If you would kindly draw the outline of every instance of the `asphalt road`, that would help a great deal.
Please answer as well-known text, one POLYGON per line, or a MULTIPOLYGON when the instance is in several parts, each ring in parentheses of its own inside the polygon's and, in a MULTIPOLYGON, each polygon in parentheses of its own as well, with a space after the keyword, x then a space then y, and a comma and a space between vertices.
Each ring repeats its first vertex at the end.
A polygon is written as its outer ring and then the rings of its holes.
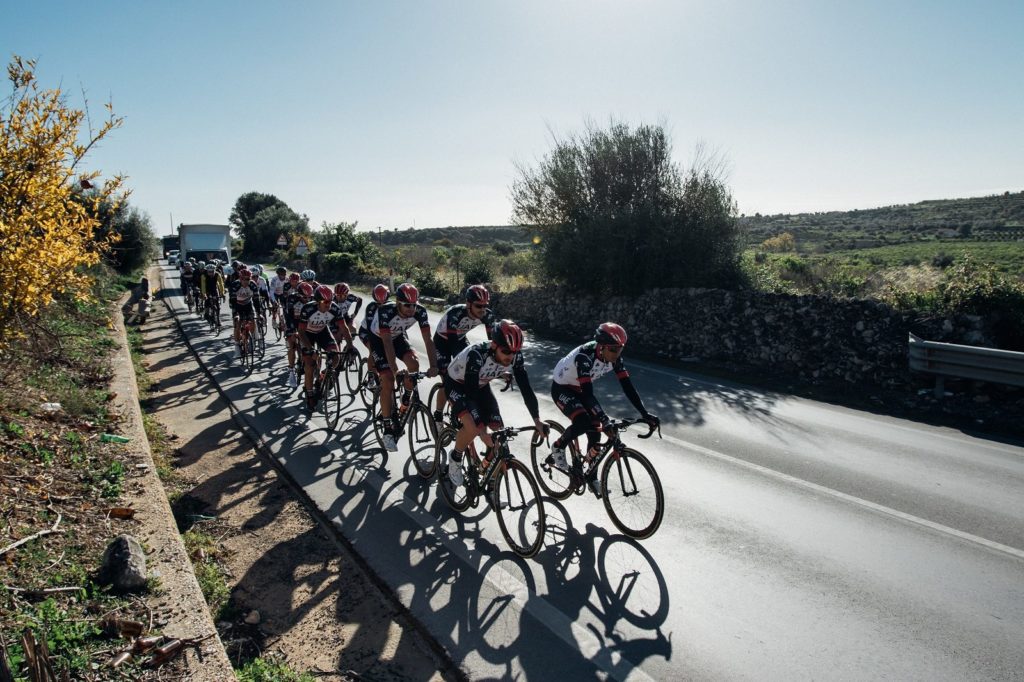
MULTIPOLYGON (((666 514, 660 530, 650 539, 637 542, 617 533, 599 500, 588 495, 545 502, 549 529, 544 547, 534 559, 522 560, 507 550, 493 515, 482 506, 459 517, 408 464, 377 449, 367 412, 358 401, 346 405, 336 433, 300 408, 297 393, 286 389, 282 344, 273 344, 261 366, 248 375, 232 360, 227 331, 215 339, 177 297, 169 297, 198 354, 230 399, 238 415, 442 645, 471 678, 570 679, 1024 679, 1024 446, 694 376, 624 357, 647 406, 662 418, 664 439, 637 440, 632 430, 624 440, 653 459, 666 491, 666 514)), ((561 418, 548 396, 551 369, 570 346, 528 336, 527 366, 545 418, 561 418)), ((613 377, 594 385, 604 407, 614 416, 633 416, 613 377)), ((507 425, 531 423, 518 393, 498 395, 507 425)))

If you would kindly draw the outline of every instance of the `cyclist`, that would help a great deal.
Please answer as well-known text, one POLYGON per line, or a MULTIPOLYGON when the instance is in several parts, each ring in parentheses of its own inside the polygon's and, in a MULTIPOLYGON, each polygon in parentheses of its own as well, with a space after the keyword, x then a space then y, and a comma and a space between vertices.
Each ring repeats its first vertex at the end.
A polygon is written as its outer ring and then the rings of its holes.
POLYGON ((189 298, 194 275, 192 262, 186 261, 182 267, 180 275, 181 279, 181 283, 180 286, 183 297, 187 300, 189 298))
POLYGON ((298 326, 298 337, 304 359, 304 384, 307 406, 311 408, 315 406, 317 400, 313 394, 313 377, 317 362, 314 343, 327 353, 332 366, 336 369, 341 360, 336 334, 346 340, 351 348, 352 339, 340 307, 334 301, 334 293, 328 285, 321 285, 314 291, 314 300, 305 304, 301 309, 298 326))
POLYGON ((243 326, 250 331, 249 325, 254 323, 256 314, 262 315, 262 303, 259 296, 257 285, 253 282, 250 270, 242 264, 237 271, 238 279, 229 285, 229 299, 233 312, 234 334, 235 346, 233 358, 237 359, 241 354, 241 333, 243 326))
POLYGON ((293 273, 294 285, 286 294, 283 313, 285 317, 286 327, 287 355, 289 374, 287 386, 291 388, 297 388, 297 380, 295 369, 296 352, 299 344, 298 333, 299 316, 303 307, 310 301, 314 293, 313 287, 307 282, 299 282, 299 276, 293 273))
MULTIPOLYGON (((487 306, 490 298, 489 292, 483 285, 477 284, 466 288, 466 303, 453 305, 444 312, 436 327, 433 337, 433 341, 436 349, 438 370, 443 375, 451 360, 468 346, 467 333, 477 326, 483 324, 485 331, 488 335, 497 318, 487 306)), ((439 424, 443 418, 443 409, 446 397, 446 392, 442 381, 442 387, 439 391, 433 417, 439 424)))
MULTIPOLYGON (((610 420, 593 394, 592 382, 609 372, 615 373, 626 396, 640 414, 643 420, 653 427, 659 425, 659 419, 647 411, 620 357, 628 338, 625 329, 616 323, 606 322, 597 327, 593 340, 577 347, 559 361, 554 369, 551 393, 554 403, 563 414, 571 420, 570 426, 552 445, 552 451, 547 460, 548 464, 564 471, 570 470, 564 450, 571 440, 587 433, 587 461, 595 456, 599 438, 599 430, 610 431, 610 420)), ((591 471, 587 483, 595 494, 600 494, 595 471, 591 471)))
POLYGON ((357 315, 363 304, 363 298, 353 293, 352 293, 347 283, 342 282, 335 285, 334 290, 334 299, 342 311, 350 335, 355 333, 355 328, 353 322, 355 315, 357 315), (355 305, 354 309, 351 307, 355 305))
POLYGON ((316 273, 311 269, 306 269, 302 271, 300 276, 302 281, 310 283, 314 290, 320 285, 316 280, 316 273))
MULTIPOLYGON (((395 371, 399 357, 411 373, 419 372, 419 361, 416 353, 409 344, 405 330, 417 323, 420 328, 430 365, 428 376, 437 376, 436 355, 430 334, 429 319, 426 309, 418 303, 418 289, 410 283, 403 283, 395 290, 396 301, 379 306, 370 325, 371 352, 374 356, 375 367, 381 378, 380 406, 385 423, 384 444, 387 450, 396 452, 397 446, 394 434, 397 428, 392 411, 395 387, 395 371)), ((409 398, 414 384, 407 376, 405 383, 406 392, 403 396, 403 406, 409 398)))
POLYGON ((482 466, 486 469, 492 452, 493 442, 487 429, 496 430, 502 428, 503 424, 496 400, 489 386, 491 381, 506 374, 509 367, 522 393, 523 400, 539 432, 546 430, 539 417, 538 401, 529 381, 522 352, 523 334, 520 328, 510 320, 501 320, 493 324, 489 341, 483 341, 466 347, 450 362, 442 380, 454 413, 461 423, 450 458, 447 473, 453 486, 463 485, 464 477, 462 463, 465 450, 476 437, 480 437, 487 449, 482 466))
POLYGON ((285 287, 288 283, 287 270, 283 267, 276 268, 276 276, 271 278, 269 282, 269 289, 270 307, 272 319, 274 325, 279 325, 280 315, 280 307, 284 300, 285 292, 285 287))
POLYGON ((202 307, 201 293, 201 280, 205 273, 206 263, 202 261, 198 261, 193 268, 192 278, 190 284, 197 311, 198 313, 202 307))
POLYGON ((223 298, 225 294, 224 280, 222 274, 213 263, 208 263, 200 280, 199 290, 206 301, 206 314, 210 320, 215 315, 219 317, 220 308, 219 304, 219 300, 223 298))
POLYGON ((370 341, 371 334, 370 327, 373 319, 379 306, 387 303, 390 296, 390 291, 388 287, 383 284, 377 284, 372 291, 372 301, 366 305, 364 314, 364 318, 357 332, 357 336, 368 350, 368 371, 372 373, 376 373, 373 350, 370 341))

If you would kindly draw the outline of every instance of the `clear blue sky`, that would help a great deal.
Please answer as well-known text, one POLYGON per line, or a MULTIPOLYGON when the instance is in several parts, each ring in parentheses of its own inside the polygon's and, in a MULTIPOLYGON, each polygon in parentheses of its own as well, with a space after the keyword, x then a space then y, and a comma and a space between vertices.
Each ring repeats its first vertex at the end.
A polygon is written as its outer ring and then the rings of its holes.
POLYGON ((532 164, 551 147, 551 133, 574 133, 587 122, 664 123, 672 135, 676 159, 685 169, 700 142, 728 161, 729 181, 742 213, 772 213, 859 208, 1024 189, 1024 2, 902 2, 555 0, 216 2, 33 2, 0 0, 0 49, 36 60, 42 85, 63 87, 75 105, 87 91, 95 118, 108 97, 126 124, 90 157, 93 168, 127 174, 134 205, 149 213, 159 234, 167 233, 172 222, 225 222, 238 195, 253 190, 275 194, 318 226, 323 221, 357 221, 365 229, 508 223, 515 161, 532 164))

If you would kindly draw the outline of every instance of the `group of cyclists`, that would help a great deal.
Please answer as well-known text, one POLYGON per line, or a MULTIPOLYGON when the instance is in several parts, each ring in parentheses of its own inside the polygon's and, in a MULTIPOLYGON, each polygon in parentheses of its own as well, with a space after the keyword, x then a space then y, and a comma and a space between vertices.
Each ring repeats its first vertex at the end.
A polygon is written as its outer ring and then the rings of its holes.
MULTIPOLYGON (((226 296, 233 315, 234 358, 238 359, 245 336, 252 333, 255 319, 268 316, 287 339, 288 388, 297 388, 296 353, 302 356, 304 396, 310 409, 316 404, 313 387, 319 361, 318 348, 336 369, 343 354, 352 352, 355 338, 366 347, 368 371, 376 377, 384 426, 383 443, 388 451, 397 451, 398 416, 394 412, 400 361, 406 369, 401 401, 406 405, 414 388, 410 375, 420 372, 420 358, 409 342, 408 331, 417 326, 427 351, 427 377, 442 377, 432 418, 440 426, 446 403, 460 426, 445 471, 452 486, 462 486, 465 475, 464 462, 466 450, 477 437, 487 446, 484 468, 494 448, 489 432, 503 428, 501 413, 489 383, 512 376, 538 431, 547 431, 525 366, 523 330, 512 320, 498 318, 490 306, 490 291, 480 283, 467 287, 464 302, 447 307, 431 334, 427 309, 420 303, 418 288, 408 281, 395 289, 393 302, 389 287, 378 283, 364 309, 362 300, 345 282, 331 286, 319 283, 313 269, 295 273, 280 267, 268 278, 260 265, 248 266, 236 260, 229 265, 217 261, 206 263, 187 260, 182 267, 182 291, 214 306, 226 296), (487 339, 470 344, 467 333, 479 326, 484 329, 487 339), (357 328, 354 322, 361 309, 364 314, 357 328)), ((625 395, 651 429, 658 426, 660 420, 646 409, 621 359, 628 338, 625 329, 612 321, 598 325, 592 339, 569 352, 552 370, 551 398, 571 424, 553 443, 545 464, 568 472, 566 448, 572 440, 586 435, 586 458, 595 457, 601 432, 610 432, 612 424, 593 392, 592 381, 614 371, 625 395)), ((599 496, 595 468, 585 482, 599 496)))

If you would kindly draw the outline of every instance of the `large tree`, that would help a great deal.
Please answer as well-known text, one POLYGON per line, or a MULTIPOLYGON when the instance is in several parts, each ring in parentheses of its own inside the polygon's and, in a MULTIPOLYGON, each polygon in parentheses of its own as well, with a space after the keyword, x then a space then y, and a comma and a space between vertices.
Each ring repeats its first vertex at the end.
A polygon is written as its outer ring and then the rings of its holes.
POLYGON ((244 253, 249 256, 267 254, 273 251, 280 235, 304 234, 309 232, 309 221, 307 216, 296 213, 283 201, 272 194, 250 192, 240 196, 232 209, 229 219, 229 223, 244 242, 244 253))
POLYGON ((517 178, 512 187, 513 221, 533 228, 539 233, 543 267, 548 277, 581 290, 596 293, 638 293, 652 288, 732 285, 738 278, 739 247, 735 204, 719 170, 711 162, 699 161, 685 173, 672 160, 671 141, 662 126, 639 125, 634 128, 614 120, 606 130, 588 124, 582 133, 554 139, 554 148, 535 167, 517 166, 517 178))
POLYGON ((104 203, 118 204, 122 179, 119 175, 99 184, 97 171, 87 172, 81 167, 90 148, 121 124, 108 105, 108 117, 98 129, 82 135, 87 112, 69 106, 60 89, 40 90, 34 74, 35 62, 14 56, 7 70, 13 91, 0 105, 0 351, 11 337, 22 332, 30 319, 36 317, 57 296, 87 297, 91 280, 86 268, 97 263, 115 239, 96 238, 99 207, 104 203))

